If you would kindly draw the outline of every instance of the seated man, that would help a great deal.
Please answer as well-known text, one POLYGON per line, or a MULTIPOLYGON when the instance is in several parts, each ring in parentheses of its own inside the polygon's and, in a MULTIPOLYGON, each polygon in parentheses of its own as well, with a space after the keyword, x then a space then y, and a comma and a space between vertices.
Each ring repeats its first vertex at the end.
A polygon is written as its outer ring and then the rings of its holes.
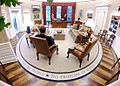
POLYGON ((65 12, 64 17, 64 21, 67 21, 67 14, 65 12))
POLYGON ((47 41, 49 46, 53 45, 54 43, 54 38, 53 40, 52 36, 49 36, 45 35, 46 28, 43 26, 42 26, 38 29, 40 30, 40 34, 34 35, 37 37, 46 38, 47 41))

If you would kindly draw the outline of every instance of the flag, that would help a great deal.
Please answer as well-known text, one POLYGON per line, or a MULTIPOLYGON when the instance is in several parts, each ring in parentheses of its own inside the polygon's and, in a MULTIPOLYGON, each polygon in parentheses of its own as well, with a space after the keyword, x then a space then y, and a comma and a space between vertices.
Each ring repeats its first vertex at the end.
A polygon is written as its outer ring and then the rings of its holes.
POLYGON ((52 20, 54 20, 54 13, 52 11, 52 20))

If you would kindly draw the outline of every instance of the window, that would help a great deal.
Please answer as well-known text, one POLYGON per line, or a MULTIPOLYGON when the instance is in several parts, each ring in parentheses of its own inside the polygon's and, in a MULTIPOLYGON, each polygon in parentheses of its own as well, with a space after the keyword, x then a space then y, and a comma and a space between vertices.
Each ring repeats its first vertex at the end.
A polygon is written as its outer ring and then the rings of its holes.
POLYGON ((51 9, 50 11, 50 6, 46 6, 46 22, 52 21, 51 20, 51 16, 50 15, 51 9))
POLYGON ((61 6, 57 6, 57 18, 58 20, 61 19, 61 6))
POLYGON ((15 9, 11 8, 10 10, 10 14, 11 24, 13 29, 16 35, 17 32, 18 34, 18 32, 23 30, 22 18, 21 11, 20 9, 15 9))
POLYGON ((19 15, 19 11, 17 10, 13 11, 11 13, 12 27, 13 26, 15 31, 18 31, 19 21, 18 20, 19 16, 17 15, 19 15))
POLYGON ((72 21, 72 6, 68 6, 68 10, 67 17, 67 21, 70 22, 72 21))

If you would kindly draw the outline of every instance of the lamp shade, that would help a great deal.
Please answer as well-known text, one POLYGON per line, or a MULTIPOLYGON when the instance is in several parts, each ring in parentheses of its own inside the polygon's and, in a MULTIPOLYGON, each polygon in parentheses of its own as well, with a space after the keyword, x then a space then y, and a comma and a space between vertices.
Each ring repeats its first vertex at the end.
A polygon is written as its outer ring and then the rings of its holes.
POLYGON ((88 19, 85 24, 85 26, 92 28, 93 31, 95 27, 95 24, 93 20, 94 19, 89 18, 88 19))

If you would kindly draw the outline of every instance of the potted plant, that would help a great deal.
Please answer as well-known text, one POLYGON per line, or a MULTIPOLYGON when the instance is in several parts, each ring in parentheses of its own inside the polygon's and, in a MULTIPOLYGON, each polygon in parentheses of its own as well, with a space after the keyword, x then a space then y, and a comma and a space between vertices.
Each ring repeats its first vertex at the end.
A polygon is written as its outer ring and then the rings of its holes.
MULTIPOLYGON (((14 8, 15 6, 20 4, 21 3, 17 1, 19 0, 0 0, 0 34, 2 34, 1 37, 4 33, 4 36, 6 34, 4 30, 5 26, 7 29, 8 27, 10 24, 11 23, 5 23, 5 19, 4 16, 2 16, 1 6, 4 5, 8 7, 11 7, 13 4, 14 8)), ((0 42, 2 42, 2 38, 1 40, 2 36, 0 39, 0 42)))
POLYGON ((53 1, 54 0, 47 0, 47 2, 49 3, 50 7, 51 5, 53 1))

